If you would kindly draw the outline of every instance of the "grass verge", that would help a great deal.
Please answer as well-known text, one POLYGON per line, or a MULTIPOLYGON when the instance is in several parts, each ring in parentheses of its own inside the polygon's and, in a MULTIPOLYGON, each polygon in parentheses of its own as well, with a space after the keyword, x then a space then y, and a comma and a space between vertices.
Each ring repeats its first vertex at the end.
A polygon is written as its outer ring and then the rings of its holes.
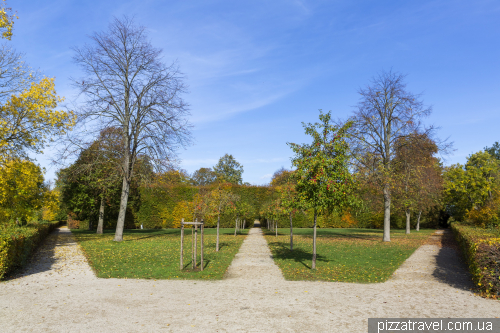
POLYGON ((278 237, 274 237, 274 232, 265 232, 265 237, 269 245, 276 264, 280 267, 286 280, 310 280, 333 281, 365 283, 383 282, 387 280, 400 265, 421 245, 425 243, 428 238, 435 230, 429 230, 412 231, 411 235, 406 235, 403 230, 391 230, 391 242, 382 242, 383 231, 372 229, 333 229, 325 228, 317 229, 317 259, 316 270, 311 270, 313 232, 313 228, 294 228, 294 250, 290 252, 289 229, 278 229, 278 237))
MULTIPOLYGON (((234 229, 220 229, 220 252, 215 252, 216 236, 216 229, 206 228, 204 234, 204 271, 193 271, 191 255, 192 251, 191 231, 186 229, 184 244, 184 270, 179 270, 180 248, 180 229, 124 230, 124 242, 113 242, 114 230, 105 230, 104 235, 98 235, 93 231, 73 229, 71 231, 81 246, 92 268, 100 278, 130 278, 153 279, 192 279, 215 280, 222 278, 242 243, 248 230, 243 230, 241 235, 234 236, 234 229)), ((197 264, 200 265, 200 234, 198 234, 198 257, 197 264)))

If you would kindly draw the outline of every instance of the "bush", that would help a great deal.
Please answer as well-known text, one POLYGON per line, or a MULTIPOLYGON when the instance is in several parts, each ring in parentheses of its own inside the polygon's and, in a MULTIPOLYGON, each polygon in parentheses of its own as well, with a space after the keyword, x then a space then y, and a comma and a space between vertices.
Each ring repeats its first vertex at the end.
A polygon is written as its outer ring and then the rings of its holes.
POLYGON ((14 269, 24 266, 32 253, 46 236, 53 230, 59 226, 59 221, 50 222, 37 224, 30 224, 24 227, 7 227, 0 230, 0 280, 8 273, 14 269))
POLYGON ((67 218, 67 227, 70 229, 79 229, 80 225, 80 221, 75 219, 77 215, 72 212, 69 212, 67 218))
POLYGON ((451 226, 454 234, 465 257, 469 270, 472 275, 474 284, 482 296, 500 299, 500 230, 496 229, 487 230, 472 226, 469 226, 454 222, 451 226))

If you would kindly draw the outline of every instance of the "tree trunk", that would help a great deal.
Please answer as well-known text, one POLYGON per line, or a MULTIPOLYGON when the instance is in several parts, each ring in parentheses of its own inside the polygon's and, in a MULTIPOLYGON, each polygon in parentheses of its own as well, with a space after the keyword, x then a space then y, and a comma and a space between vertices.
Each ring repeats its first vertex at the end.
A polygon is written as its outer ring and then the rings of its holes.
POLYGON ((292 213, 289 214, 290 220, 290 250, 293 251, 293 230, 292 217, 292 213))
POLYGON ((220 218, 220 213, 219 211, 217 225, 217 229, 216 246, 216 252, 220 251, 219 250, 219 234, 220 218))
POLYGON ((416 231, 419 231, 420 227, 420 220, 422 211, 420 209, 419 214, 417 220, 416 231))
POLYGON ((317 222, 317 212, 318 211, 314 210, 314 219, 313 238, 313 252, 312 265, 312 269, 316 269, 316 244, 317 228, 316 230, 317 222))
POLYGON ((408 207, 405 212, 406 216, 406 229, 405 233, 408 234, 410 234, 410 214, 411 216, 410 210, 408 207))
POLYGON ((99 217, 97 229, 97 234, 103 234, 103 224, 104 208, 104 196, 102 196, 101 199, 100 207, 99 212, 99 217))
POLYGON ((235 222, 235 230, 234 235, 235 237, 237 232, 238 226, 238 219, 236 219, 235 222))
POLYGON ((386 242, 390 242, 390 202, 391 204, 390 191, 389 184, 385 184, 383 191, 384 197, 384 222, 383 241, 386 242))
POLYGON ((128 175, 124 175, 122 187, 122 191, 121 195, 120 206, 119 216, 118 217, 116 230, 115 234, 114 241, 122 241, 123 239, 123 233, 125 218, 128 199, 129 196, 130 182, 128 178, 128 175))
POLYGON ((277 237, 278 233, 278 228, 277 221, 275 221, 275 234, 276 232, 275 237, 277 237))

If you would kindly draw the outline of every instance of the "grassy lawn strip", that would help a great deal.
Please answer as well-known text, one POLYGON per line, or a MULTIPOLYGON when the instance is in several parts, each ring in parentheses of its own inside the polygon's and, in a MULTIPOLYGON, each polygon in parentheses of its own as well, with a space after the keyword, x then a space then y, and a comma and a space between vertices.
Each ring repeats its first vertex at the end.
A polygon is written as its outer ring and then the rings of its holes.
MULTIPOLYGON (((71 231, 80 244, 97 276, 101 278, 130 278, 153 279, 197 279, 212 280, 221 279, 238 251, 248 231, 243 229, 242 235, 234 236, 234 229, 220 229, 220 251, 215 253, 216 229, 206 228, 204 234, 204 271, 192 271, 191 249, 192 249, 191 233, 190 229, 185 229, 184 248, 184 271, 179 271, 180 241, 180 229, 124 230, 124 242, 113 242, 114 230, 105 230, 104 235, 98 235, 93 231, 73 229, 71 231)), ((200 263, 200 233, 198 233, 198 267, 200 263)))
POLYGON ((383 230, 365 229, 332 229, 322 228, 317 230, 317 270, 311 270, 312 248, 312 242, 313 228, 294 228, 294 250, 290 252, 289 235, 289 229, 279 228, 277 238, 273 232, 265 232, 265 236, 274 257, 275 262, 281 269, 286 280, 313 280, 369 283, 386 281, 401 264, 421 245, 425 243, 428 238, 435 230, 428 230, 412 231, 410 235, 405 235, 404 230, 391 230, 391 242, 382 242, 383 230))

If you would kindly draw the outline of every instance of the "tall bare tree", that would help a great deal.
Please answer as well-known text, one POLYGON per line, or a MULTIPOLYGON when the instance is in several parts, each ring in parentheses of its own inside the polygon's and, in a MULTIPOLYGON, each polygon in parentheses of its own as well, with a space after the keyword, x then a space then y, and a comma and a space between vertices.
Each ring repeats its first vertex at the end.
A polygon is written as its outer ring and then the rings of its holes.
POLYGON ((137 160, 140 155, 148 156, 150 160, 159 171, 171 165, 177 149, 190 143, 190 125, 187 119, 189 114, 187 105, 181 95, 187 91, 183 82, 184 78, 176 63, 165 65, 162 61, 161 50, 153 47, 148 38, 145 27, 135 25, 131 18, 114 18, 106 32, 95 33, 90 36, 91 44, 74 48, 75 54, 74 59, 84 72, 84 76, 73 80, 74 85, 80 92, 84 102, 78 112, 78 125, 80 137, 73 136, 71 143, 82 144, 83 140, 107 127, 121 128, 123 148, 123 162, 121 167, 123 176, 120 208, 114 241, 122 241, 125 216, 131 180, 137 160))
POLYGON ((401 140, 416 132, 430 135, 434 130, 433 126, 426 128, 421 123, 422 118, 429 116, 431 112, 431 107, 426 107, 420 99, 420 94, 416 95, 406 90, 405 75, 391 71, 382 72, 371 80, 371 84, 359 91, 361 98, 350 120, 354 120, 354 125, 351 129, 351 138, 350 143, 356 167, 371 175, 376 183, 383 191, 384 209, 384 226, 383 241, 390 241, 391 182, 393 181, 393 161, 399 145, 404 144, 409 140, 401 140))

